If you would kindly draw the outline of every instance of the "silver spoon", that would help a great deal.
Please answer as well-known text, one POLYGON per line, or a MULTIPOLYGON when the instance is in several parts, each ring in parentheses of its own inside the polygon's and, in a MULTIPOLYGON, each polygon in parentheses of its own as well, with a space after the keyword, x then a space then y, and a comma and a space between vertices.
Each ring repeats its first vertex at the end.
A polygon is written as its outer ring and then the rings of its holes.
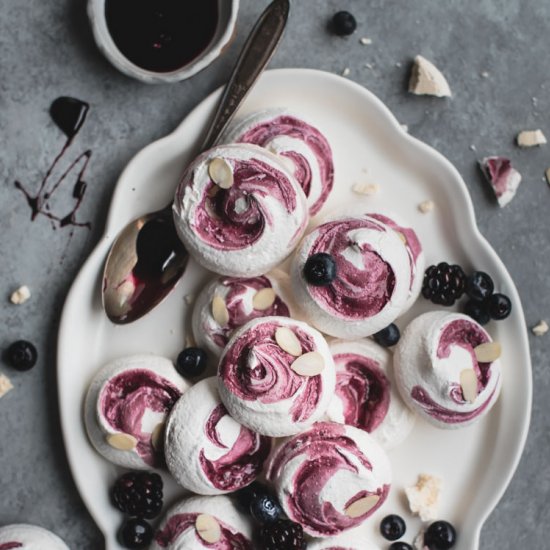
MULTIPOLYGON (((188 253, 177 236, 172 217, 172 203, 161 210, 144 215, 130 222, 117 236, 108 255, 104 269, 102 295, 104 309, 109 319, 116 324, 125 324, 133 322, 147 313, 162 301, 172 289, 184 273, 188 260, 188 253)), ((280 40, 289 15, 289 0, 274 0, 260 16, 246 42, 220 100, 201 147, 201 151, 211 148, 216 143, 271 58, 280 40)))

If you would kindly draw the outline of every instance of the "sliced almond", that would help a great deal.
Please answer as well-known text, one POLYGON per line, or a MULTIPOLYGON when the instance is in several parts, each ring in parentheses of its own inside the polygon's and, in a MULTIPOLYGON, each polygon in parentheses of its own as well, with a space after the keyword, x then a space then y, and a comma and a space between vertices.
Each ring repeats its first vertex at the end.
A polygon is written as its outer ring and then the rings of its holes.
POLYGON ((195 529, 202 540, 209 544, 217 543, 221 538, 222 533, 220 525, 216 519, 212 516, 207 514, 199 514, 195 521, 195 529))
POLYGON ((475 371, 472 369, 463 369, 460 374, 460 384, 462 389, 463 395, 465 400, 471 403, 474 403, 478 395, 478 380, 475 371))
POLYGON ((396 231, 397 235, 404 244, 407 244, 407 240, 405 236, 402 232, 398 231, 396 231))
POLYGON ((226 326, 229 321, 229 313, 224 299, 220 295, 215 295, 212 301, 212 315, 215 321, 221 326, 226 326))
POLYGON ((164 423, 160 423, 156 425, 151 434, 151 443, 154 449, 158 451, 162 449, 163 445, 163 440, 165 424, 164 423))
POLYGON ((133 436, 129 434, 121 433, 107 435, 107 440, 108 444, 115 449, 123 451, 129 451, 135 449, 137 445, 137 439, 133 436))
POLYGON ((381 498, 377 495, 370 495, 356 501, 350 505, 345 509, 345 513, 347 517, 354 518, 358 518, 364 515, 374 508, 378 503, 381 498))
POLYGON ((210 177, 214 183, 223 189, 228 189, 232 187, 234 182, 232 166, 223 158, 213 158, 208 165, 208 172, 210 177))
POLYGON ((501 356, 502 348, 500 342, 486 342, 488 343, 481 344, 474 348, 474 351, 477 361, 483 363, 488 363, 496 360, 501 356))
POLYGON ((252 302, 254 309, 262 311, 269 309, 274 303, 276 299, 276 294, 273 288, 263 288, 255 293, 252 302))
POLYGON ((291 365, 291 369, 299 375, 309 377, 319 375, 324 369, 325 365, 323 356, 318 352, 308 352, 298 357, 291 365))
POLYGON ((294 357, 298 357, 302 355, 302 347, 300 342, 298 338, 292 330, 287 327, 278 327, 275 333, 275 339, 279 347, 294 357))

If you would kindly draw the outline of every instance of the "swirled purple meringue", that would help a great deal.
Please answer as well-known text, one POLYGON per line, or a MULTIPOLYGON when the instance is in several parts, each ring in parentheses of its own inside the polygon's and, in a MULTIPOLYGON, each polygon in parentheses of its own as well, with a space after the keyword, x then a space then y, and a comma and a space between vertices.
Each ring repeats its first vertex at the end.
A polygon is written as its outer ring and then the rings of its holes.
POLYGON ((266 226, 273 226, 272 214, 264 202, 266 197, 276 200, 291 214, 296 209, 297 199, 292 183, 284 172, 258 159, 241 160, 225 159, 232 165, 234 182, 230 189, 222 189, 211 181, 206 187, 191 224, 198 236, 211 247, 221 250, 237 250, 245 248, 256 242, 262 235, 266 226))
MULTIPOLYGON (((325 202, 333 187, 334 173, 334 167, 331 147, 325 137, 317 129, 303 121, 290 115, 281 115, 275 118, 258 124, 237 138, 238 142, 255 144, 266 147, 270 141, 279 136, 288 136, 302 141, 311 149, 319 166, 322 182, 322 190, 320 196, 310 208, 311 215, 316 214, 325 202)), ((311 191, 311 168, 307 159, 298 152, 289 151, 282 154, 291 159, 295 165, 294 175, 308 198, 311 191)))
POLYGON ((222 327, 217 327, 211 336, 213 340, 220 348, 224 348, 234 330, 241 327, 249 321, 259 317, 272 316, 277 316, 290 317, 290 312, 288 307, 281 297, 277 295, 273 304, 268 309, 260 310, 254 309, 250 312, 245 310, 243 298, 250 288, 257 291, 267 288, 272 288, 272 284, 268 278, 264 276, 249 278, 244 278, 228 277, 221 279, 219 284, 229 288, 229 290, 225 297, 225 302, 229 317, 228 323, 222 327))
POLYGON ((331 502, 321 500, 320 496, 324 487, 339 470, 347 470, 357 474, 358 465, 349 459, 347 455, 353 455, 355 460, 368 470, 372 470, 372 465, 352 438, 345 434, 345 426, 326 422, 317 422, 310 430, 294 437, 285 443, 277 450, 268 472, 268 479, 272 481, 279 476, 288 463, 299 457, 304 457, 303 461, 294 471, 292 482, 292 490, 286 495, 285 510, 293 520, 305 527, 308 532, 327 536, 335 535, 342 531, 359 525, 379 508, 387 497, 390 488, 387 484, 382 486, 375 492, 360 490, 345 503, 345 509, 358 500, 370 495, 376 495, 380 497, 375 507, 359 517, 352 518, 336 510, 331 502))
POLYGON ((212 412, 208 419, 204 429, 206 437, 218 448, 227 450, 226 454, 216 460, 209 460, 205 455, 205 451, 201 450, 199 459, 203 472, 215 488, 225 491, 235 491, 251 483, 260 474, 271 447, 270 438, 260 435, 241 425, 239 436, 231 448, 226 447, 218 433, 218 424, 228 413, 224 405, 220 404, 212 412))
MULTIPOLYGON (((275 333, 280 324, 267 322, 258 325, 245 332, 226 351, 220 362, 218 373, 228 390, 243 400, 252 401, 258 400, 262 403, 268 404, 294 398, 290 411, 294 422, 307 421, 316 409, 323 391, 321 375, 306 377, 299 375, 290 368, 295 358, 280 347, 275 340, 275 333), (250 360, 254 360, 254 367, 250 368, 250 360)), ((303 353, 314 351, 315 345, 312 337, 297 327, 286 327, 294 332, 301 344, 303 353)))
POLYGON ((176 514, 169 518, 165 525, 155 534, 155 541, 160 547, 165 548, 176 542, 179 537, 189 529, 194 529, 197 542, 212 550, 253 550, 251 542, 241 533, 237 532, 217 518, 216 519, 221 528, 221 537, 219 541, 215 543, 208 543, 203 540, 195 529, 195 524, 197 517, 201 514, 195 513, 183 513, 181 514, 176 514))
POLYGON ((344 415, 344 423, 372 433, 383 421, 388 411, 390 403, 390 382, 376 360, 354 353, 344 353, 333 356, 337 368, 336 395, 342 403, 342 408, 344 415))
MULTIPOLYGON (((445 358, 450 356, 452 348, 456 346, 460 347, 467 351, 471 357, 471 365, 478 379, 478 394, 488 386, 492 376, 491 363, 482 363, 477 361, 474 349, 479 345, 490 341, 489 337, 483 328, 476 323, 461 319, 450 322, 442 329, 437 347, 437 358, 445 358)), ((426 389, 417 385, 412 388, 411 397, 422 406, 429 415, 440 421, 452 424, 466 422, 472 420, 483 413, 487 406, 492 402, 496 387, 480 406, 471 411, 457 411, 448 409, 438 404, 426 389)), ((452 384, 449 388, 449 397, 460 406, 467 403, 460 385, 452 384)), ((433 367, 437 369, 437 364, 433 367)))
POLYGON ((133 369, 122 372, 110 379, 103 388, 100 395, 100 409, 105 419, 114 430, 134 436, 138 440, 136 451, 146 464, 153 466, 159 466, 162 456, 154 450, 151 441, 151 433, 142 431, 142 419, 147 410, 159 413, 167 414, 172 408, 181 395, 180 390, 168 380, 151 371, 144 369, 133 369))
POLYGON ((23 547, 23 544, 19 542, 9 542, 0 544, 0 550, 10 550, 23 547))
POLYGON ((361 244, 360 249, 363 262, 363 269, 359 269, 345 258, 344 254, 347 249, 360 246, 351 240, 349 232, 359 229, 367 229, 382 232, 387 231, 386 227, 378 222, 367 219, 353 219, 352 218, 325 223, 317 228, 318 236, 310 248, 309 255, 322 252, 330 254, 334 258, 337 268, 337 278, 327 286, 315 286, 309 285, 308 289, 312 297, 328 311, 336 317, 351 320, 371 317, 379 313, 391 299, 395 285, 396 276, 391 266, 367 244, 361 244))

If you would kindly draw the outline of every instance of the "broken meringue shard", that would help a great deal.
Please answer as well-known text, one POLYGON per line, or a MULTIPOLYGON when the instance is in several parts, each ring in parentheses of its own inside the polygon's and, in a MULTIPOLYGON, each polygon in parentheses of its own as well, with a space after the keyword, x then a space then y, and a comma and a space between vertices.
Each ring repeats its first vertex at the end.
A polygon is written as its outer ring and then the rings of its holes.
POLYGON ((429 95, 439 97, 451 97, 451 91, 448 83, 446 79, 439 69, 432 63, 422 56, 419 55, 415 58, 409 83, 409 92, 418 95, 429 95))
POLYGON ((513 167, 509 158, 497 156, 491 156, 483 159, 480 163, 481 169, 492 187, 500 207, 504 207, 514 198, 522 178, 520 173, 513 167))
POLYGON ((540 129, 535 130, 525 130, 520 132, 517 136, 517 146, 524 148, 539 146, 543 145, 547 143, 546 137, 540 129))

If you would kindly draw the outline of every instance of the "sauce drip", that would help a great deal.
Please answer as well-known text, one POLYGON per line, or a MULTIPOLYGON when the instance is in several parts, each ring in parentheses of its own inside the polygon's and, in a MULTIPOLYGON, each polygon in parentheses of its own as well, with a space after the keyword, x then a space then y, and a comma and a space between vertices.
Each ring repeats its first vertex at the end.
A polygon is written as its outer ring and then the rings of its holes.
POLYGON ((170 72, 185 66, 201 54, 211 42, 215 34, 218 21, 218 0, 107 0, 105 4, 105 15, 108 29, 118 49, 130 61, 141 68, 155 72, 170 72))
POLYGON ((31 210, 31 220, 35 220, 40 214, 52 220, 55 229, 57 224, 61 227, 70 226, 91 228, 90 222, 83 223, 76 220, 76 216, 84 198, 87 187, 84 176, 92 154, 91 150, 86 150, 76 158, 51 186, 47 186, 53 171, 68 149, 85 122, 89 109, 89 104, 76 98, 68 97, 59 97, 50 105, 50 115, 53 121, 68 138, 62 148, 50 165, 40 184, 38 192, 34 194, 27 190, 20 181, 15 181, 15 187, 23 193, 31 210), (48 202, 77 166, 80 166, 75 183, 72 188, 72 196, 75 200, 74 206, 68 214, 60 215, 52 212, 48 202))

